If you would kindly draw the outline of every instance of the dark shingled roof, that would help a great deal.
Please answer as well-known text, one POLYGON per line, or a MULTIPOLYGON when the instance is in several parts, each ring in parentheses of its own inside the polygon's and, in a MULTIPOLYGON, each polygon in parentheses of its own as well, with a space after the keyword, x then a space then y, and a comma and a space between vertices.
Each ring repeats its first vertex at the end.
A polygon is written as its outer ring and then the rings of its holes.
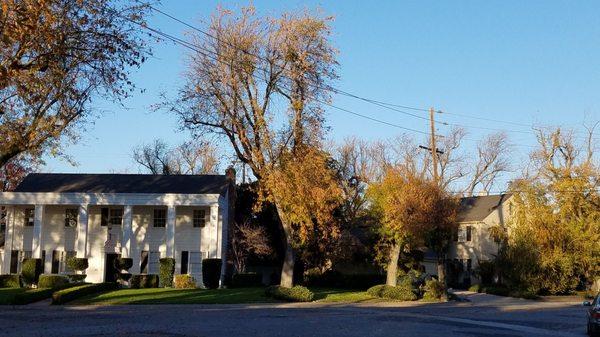
POLYGON ((461 198, 460 203, 460 211, 457 219, 462 222, 482 221, 499 206, 510 197, 510 194, 498 194, 500 195, 477 196, 461 198))
POLYGON ((93 193, 156 193, 160 194, 167 193, 192 194, 220 194, 224 192, 229 184, 225 175, 162 175, 140 174, 59 174, 35 173, 29 175, 16 187, 15 192, 61 192, 66 193, 70 192, 93 193))

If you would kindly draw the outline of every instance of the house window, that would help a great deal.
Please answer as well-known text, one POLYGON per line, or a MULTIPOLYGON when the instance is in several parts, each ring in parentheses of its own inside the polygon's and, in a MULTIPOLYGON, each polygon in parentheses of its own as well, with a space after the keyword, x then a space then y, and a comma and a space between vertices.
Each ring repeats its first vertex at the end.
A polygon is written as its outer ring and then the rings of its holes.
POLYGON ((159 270, 159 268, 160 252, 156 251, 151 251, 150 253, 149 251, 148 266, 148 273, 151 274, 158 274, 159 270))
POLYGON ((200 274, 202 270, 202 264, 203 252, 189 252, 189 273, 192 274, 200 274))
POLYGON ((206 211, 204 210, 194 210, 193 213, 193 227, 204 227, 206 223, 206 211))
POLYGON ((115 226, 120 226, 122 225, 123 213, 123 209, 119 208, 114 208, 116 209, 110 209, 109 214, 109 224, 115 226))
POLYGON ((76 227, 77 225, 78 211, 78 209, 66 209, 65 212, 65 227, 72 228, 76 227))
POLYGON ((154 209, 153 220, 153 226, 156 227, 165 227, 166 225, 166 209, 154 209))
POLYGON ((472 237, 472 226, 466 226, 466 241, 471 241, 472 237))
POLYGON ((31 208, 27 208, 29 209, 25 209, 24 224, 24 226, 28 226, 29 227, 34 226, 35 209, 31 208))

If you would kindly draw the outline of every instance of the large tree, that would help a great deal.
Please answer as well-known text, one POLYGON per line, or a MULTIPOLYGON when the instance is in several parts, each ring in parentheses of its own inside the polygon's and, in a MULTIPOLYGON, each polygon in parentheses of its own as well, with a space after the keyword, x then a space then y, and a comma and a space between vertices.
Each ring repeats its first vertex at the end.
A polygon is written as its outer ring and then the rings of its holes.
MULTIPOLYGON (((330 193, 334 188, 329 185, 331 173, 319 151, 324 130, 322 102, 329 100, 328 82, 335 77, 335 51, 328 40, 330 19, 313 15, 307 12, 296 14, 284 14, 277 18, 257 16, 253 8, 244 8, 239 15, 221 9, 214 15, 208 28, 209 35, 196 35, 192 41, 198 51, 190 56, 187 84, 181 91, 181 98, 171 109, 179 114, 185 127, 198 131, 216 132, 227 140, 240 161, 248 166, 259 182, 263 196, 275 205, 285 235, 286 249, 281 278, 281 286, 291 286, 294 266, 294 248, 309 238, 309 230, 326 226, 329 198, 336 199, 336 193, 330 193), (303 201, 296 205, 288 200, 296 198, 289 190, 320 199, 312 200, 298 196, 303 201), (301 178, 307 185, 302 185, 293 178, 301 178), (309 177, 298 176, 298 172, 309 173, 309 177), (281 187, 284 182, 294 186, 281 187)), ((331 234, 336 231, 316 231, 331 234)))
POLYGON ((85 118, 92 115, 91 100, 97 96, 118 101, 127 96, 133 88, 129 78, 128 68, 139 66, 145 59, 149 51, 139 27, 131 21, 143 24, 147 6, 142 2, 133 3, 107 0, 3 0, 0 6, 0 168, 23 152, 37 156, 49 149, 57 150, 62 136, 76 137, 77 128, 85 118))
POLYGON ((178 146, 172 148, 164 141, 160 139, 156 139, 151 143, 141 145, 133 149, 133 160, 142 168, 152 174, 214 174, 219 171, 220 161, 216 147, 211 144, 207 141, 198 140, 185 142, 178 146))

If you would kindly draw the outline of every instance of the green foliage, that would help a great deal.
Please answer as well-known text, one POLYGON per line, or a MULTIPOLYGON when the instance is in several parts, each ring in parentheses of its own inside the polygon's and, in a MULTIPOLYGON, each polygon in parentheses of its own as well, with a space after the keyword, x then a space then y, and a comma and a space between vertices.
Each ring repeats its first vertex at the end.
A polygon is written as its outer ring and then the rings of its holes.
POLYGON ((159 275, 153 274, 132 274, 130 281, 130 287, 135 289, 144 288, 159 288, 159 275))
POLYGON ((262 286, 262 273, 239 273, 233 275, 231 281, 231 287, 249 287, 262 286))
POLYGON ((42 274, 39 278, 38 287, 41 288, 55 288, 53 289, 60 288, 66 286, 69 282, 69 281, 68 277, 64 275, 50 274, 42 274))
POLYGON ((388 299, 404 301, 413 301, 418 299, 416 294, 412 287, 405 284, 400 285, 396 286, 383 285, 377 285, 372 287, 367 290, 367 294, 368 294, 374 297, 378 297, 388 299))
POLYGON ((215 289, 219 287, 219 282, 221 274, 222 260, 217 258, 206 259, 202 260, 202 269, 203 283, 206 288, 211 289, 215 289))
POLYGON ((272 286, 266 288, 265 294, 270 297, 291 302, 310 302, 314 299, 314 295, 308 288, 301 286, 294 286, 290 288, 280 286, 276 285, 272 286))
POLYGON ((88 259, 86 258, 71 257, 66 260, 66 262, 67 266, 71 269, 77 271, 85 271, 89 266, 88 259))
POLYGON ((27 258, 23 259, 22 266, 22 271, 21 273, 23 282, 29 286, 37 284, 39 277, 42 272, 42 263, 41 259, 37 258, 27 258))
POLYGON ((39 288, 35 289, 30 289, 24 292, 15 295, 10 304, 15 305, 23 305, 32 303, 40 301, 51 297, 55 289, 49 288, 39 288))
POLYGON ((496 274, 496 263, 493 261, 482 260, 478 262, 478 265, 474 272, 480 279, 481 283, 486 284, 491 284, 496 274))
POLYGON ((63 304, 85 296, 95 294, 101 292, 117 289, 119 284, 113 283, 98 283, 96 284, 87 284, 79 286, 69 288, 57 291, 52 294, 52 305, 63 304))
POLYGON ((175 269, 175 258, 161 258, 159 261, 160 264, 159 269, 159 273, 160 287, 173 287, 173 277, 175 269))
POLYGON ((445 285, 441 281, 434 279, 432 279, 425 282, 424 289, 423 299, 429 301, 439 301, 447 299, 447 293, 445 285))
POLYGON ((323 273, 313 272, 305 275, 304 285, 311 287, 327 287, 349 289, 365 289, 381 283, 385 281, 385 275, 379 274, 346 274, 333 270, 329 270, 323 273))
POLYGON ((196 288, 196 280, 190 275, 184 274, 180 274, 182 275, 175 275, 174 278, 174 287, 178 289, 192 289, 196 288))
POLYGON ((20 288, 22 283, 21 279, 21 275, 17 274, 12 274, 8 275, 0 275, 0 288, 20 288))
POLYGON ((115 267, 120 271, 124 270, 128 271, 133 265, 133 260, 132 258, 128 258, 120 257, 115 260, 115 267))
POLYGON ((84 282, 87 276, 86 274, 70 274, 66 275, 68 278, 70 283, 80 283, 84 282))
POLYGON ((483 289, 483 286, 480 284, 472 284, 468 289, 469 291, 474 292, 481 293, 483 289))

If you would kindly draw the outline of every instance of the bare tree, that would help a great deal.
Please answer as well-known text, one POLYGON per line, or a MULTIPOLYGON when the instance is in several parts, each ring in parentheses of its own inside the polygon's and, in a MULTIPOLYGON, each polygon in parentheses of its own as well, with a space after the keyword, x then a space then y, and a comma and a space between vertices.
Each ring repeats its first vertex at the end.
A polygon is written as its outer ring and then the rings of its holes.
POLYGON ((28 0, 4 0, 0 10, 0 168, 21 152, 37 156, 49 149, 56 150, 64 136, 76 139, 76 126, 93 113, 90 103, 94 97, 99 96, 117 101, 127 96, 134 87, 129 80, 128 67, 139 67, 149 53, 143 34, 133 20, 143 24, 148 6, 142 1, 134 3, 106 0, 52 0, 48 1, 28 0))
POLYGON ((157 138, 153 143, 139 146, 133 150, 133 158, 135 162, 148 171, 153 174, 215 174, 218 170, 220 163, 216 148, 211 144, 205 141, 188 141, 174 148, 170 148, 166 142, 157 138))
POLYGON ((253 255, 259 257, 267 256, 273 253, 273 249, 270 242, 270 239, 264 227, 250 225, 249 223, 236 223, 233 224, 233 234, 231 240, 231 249, 236 270, 239 274, 245 272, 248 258, 253 255))
POLYGON ((478 144, 477 149, 478 158, 473 171, 470 175, 470 182, 467 187, 465 192, 467 196, 472 196, 477 186, 481 186, 482 191, 489 192, 496 180, 502 173, 509 172, 511 168, 509 158, 509 152, 510 148, 507 135, 504 133, 497 133, 488 136, 478 144))

